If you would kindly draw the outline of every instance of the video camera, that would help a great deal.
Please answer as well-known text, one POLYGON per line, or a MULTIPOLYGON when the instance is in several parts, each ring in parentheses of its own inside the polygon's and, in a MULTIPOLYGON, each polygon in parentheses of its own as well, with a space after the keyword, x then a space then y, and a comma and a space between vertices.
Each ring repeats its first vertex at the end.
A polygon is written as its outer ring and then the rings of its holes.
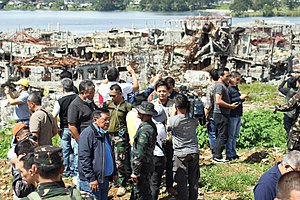
POLYGON ((6 87, 9 87, 10 90, 14 91, 16 87, 16 86, 13 82, 9 81, 6 82, 1 85, 2 90, 3 89, 6 87))
POLYGON ((15 96, 18 96, 18 94, 16 90, 16 86, 13 82, 9 80, 9 81, 4 82, 6 83, 1 84, 0 92, 0 96, 3 97, 5 96, 4 91, 5 87, 8 87, 10 91, 12 91, 15 96))
POLYGON ((189 116, 193 118, 195 118, 199 120, 200 125, 202 125, 202 126, 206 124, 206 119, 204 109, 204 105, 202 101, 199 96, 194 94, 195 93, 190 93, 187 87, 188 86, 181 85, 179 88, 179 92, 187 96, 190 104, 189 107, 189 116))

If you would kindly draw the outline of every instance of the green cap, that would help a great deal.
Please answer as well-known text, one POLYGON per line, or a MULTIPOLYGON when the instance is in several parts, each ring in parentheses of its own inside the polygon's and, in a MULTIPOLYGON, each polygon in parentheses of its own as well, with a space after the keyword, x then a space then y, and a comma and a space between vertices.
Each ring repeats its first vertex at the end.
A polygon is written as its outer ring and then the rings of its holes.
POLYGON ((154 104, 151 103, 146 101, 144 101, 140 104, 142 105, 137 106, 136 109, 139 113, 147 115, 152 115, 150 116, 157 115, 157 112, 154 107, 154 104))
POLYGON ((50 165, 57 164, 62 164, 63 160, 62 152, 62 148, 56 146, 48 145, 45 145, 35 148, 34 153, 34 162, 38 164, 50 165))

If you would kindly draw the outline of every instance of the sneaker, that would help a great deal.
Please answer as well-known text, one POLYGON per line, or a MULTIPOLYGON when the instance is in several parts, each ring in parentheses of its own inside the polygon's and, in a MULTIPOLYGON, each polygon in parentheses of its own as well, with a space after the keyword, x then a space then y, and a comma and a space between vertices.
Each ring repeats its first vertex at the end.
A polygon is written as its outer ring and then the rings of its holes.
POLYGON ((217 163, 228 163, 229 161, 229 160, 221 158, 222 159, 214 157, 212 160, 212 162, 217 163))
POLYGON ((239 156, 237 154, 236 156, 230 157, 226 157, 226 160, 230 161, 234 160, 238 160, 239 158, 239 156))
POLYGON ((166 190, 169 194, 173 196, 177 196, 178 194, 173 187, 168 187, 166 190))
POLYGON ((120 197, 124 195, 125 195, 126 191, 125 187, 119 187, 117 192, 117 196, 120 197))

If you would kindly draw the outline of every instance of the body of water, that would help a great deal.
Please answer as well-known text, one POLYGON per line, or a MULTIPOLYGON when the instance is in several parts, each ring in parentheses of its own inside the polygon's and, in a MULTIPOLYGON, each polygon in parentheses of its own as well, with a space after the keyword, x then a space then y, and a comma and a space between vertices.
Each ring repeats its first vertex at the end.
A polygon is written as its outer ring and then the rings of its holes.
MULTIPOLYGON (((16 11, 0 11, 0 31, 7 32, 17 31, 26 28, 31 27, 35 29, 46 29, 50 27, 52 29, 57 29, 58 22, 61 30, 67 30, 80 35, 91 33, 95 31, 106 31, 112 28, 147 28, 145 27, 154 28, 162 28, 166 26, 166 21, 173 19, 181 19, 190 16, 196 16, 200 14, 199 12, 172 12, 168 13, 156 12, 142 12, 130 11, 128 12, 122 11, 104 12, 88 11, 16 11)), ((233 24, 242 23, 253 21, 256 19, 261 19, 296 23, 300 23, 300 17, 274 17, 270 18, 256 17, 248 17, 246 18, 233 18, 233 24)), ((201 13, 204 15, 208 13, 201 13)))

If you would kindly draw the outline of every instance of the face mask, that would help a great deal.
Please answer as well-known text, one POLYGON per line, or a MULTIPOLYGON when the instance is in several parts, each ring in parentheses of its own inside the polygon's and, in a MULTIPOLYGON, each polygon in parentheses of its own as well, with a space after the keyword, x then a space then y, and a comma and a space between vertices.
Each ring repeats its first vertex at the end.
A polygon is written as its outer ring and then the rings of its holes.
POLYGON ((98 132, 98 134, 102 137, 106 136, 104 135, 109 131, 107 130, 103 130, 101 127, 98 132))
POLYGON ((85 102, 89 104, 90 103, 91 103, 93 102, 89 99, 86 99, 85 102))
POLYGON ((17 86, 16 89, 17 92, 20 92, 20 86, 17 86))
POLYGON ((101 134, 105 134, 109 131, 107 130, 103 130, 101 127, 100 130, 101 134))

